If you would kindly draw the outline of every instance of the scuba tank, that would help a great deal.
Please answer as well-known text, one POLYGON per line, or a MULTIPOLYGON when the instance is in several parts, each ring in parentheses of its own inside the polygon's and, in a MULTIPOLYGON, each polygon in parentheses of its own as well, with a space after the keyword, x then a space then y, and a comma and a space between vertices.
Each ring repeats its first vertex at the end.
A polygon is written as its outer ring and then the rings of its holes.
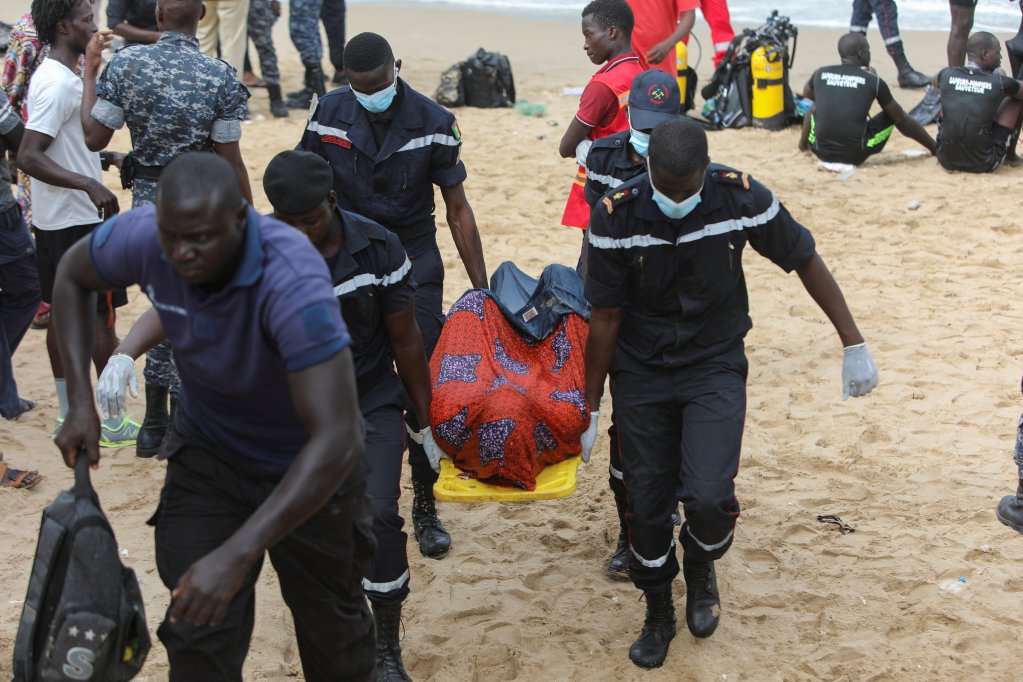
POLYGON ((773 45, 762 46, 754 50, 750 58, 750 64, 752 80, 752 123, 754 127, 770 130, 780 130, 787 125, 785 110, 785 60, 782 53, 773 45))
POLYGON ((682 106, 684 110, 686 102, 687 84, 688 56, 688 50, 687 45, 683 42, 679 42, 676 46, 676 71, 682 106))

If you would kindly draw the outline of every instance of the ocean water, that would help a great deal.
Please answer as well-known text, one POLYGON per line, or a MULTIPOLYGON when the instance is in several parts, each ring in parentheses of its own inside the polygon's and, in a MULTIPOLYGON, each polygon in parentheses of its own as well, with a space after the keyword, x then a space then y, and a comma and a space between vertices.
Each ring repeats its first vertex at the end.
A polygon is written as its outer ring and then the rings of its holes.
MULTIPOLYGON (((734 26, 751 26, 761 24, 774 8, 791 18, 797 26, 811 26, 841 28, 849 26, 851 0, 733 0, 729 3, 734 26)), ((529 14, 554 19, 575 19, 586 4, 584 0, 401 0, 402 4, 458 7, 529 14)), ((947 0, 898 0, 900 30, 927 30, 946 31, 949 27, 949 8, 947 0)), ((1005 0, 979 0, 975 15, 974 30, 986 30, 1015 34, 1020 22, 1020 8, 1016 1, 1005 0)), ((374 4, 383 0, 348 0, 356 4, 374 4)))

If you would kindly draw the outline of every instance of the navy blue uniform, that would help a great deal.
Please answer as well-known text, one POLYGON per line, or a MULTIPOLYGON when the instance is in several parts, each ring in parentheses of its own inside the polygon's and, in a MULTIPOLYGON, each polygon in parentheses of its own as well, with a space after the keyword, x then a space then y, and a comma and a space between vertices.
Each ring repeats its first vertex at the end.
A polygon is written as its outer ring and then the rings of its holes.
POLYGON ((584 190, 587 203, 593 208, 603 195, 646 171, 645 159, 636 164, 632 157, 632 148, 629 142, 631 131, 627 130, 595 140, 588 153, 586 161, 587 179, 584 190))
POLYGON ((751 326, 741 255, 746 242, 787 271, 804 266, 816 252, 811 234, 794 220, 768 189, 738 172, 713 163, 708 169, 698 208, 681 220, 667 219, 653 201, 648 175, 641 175, 604 196, 592 212, 588 238, 587 299, 596 307, 621 308, 622 317, 616 355, 610 372, 614 387, 612 398, 618 426, 624 478, 629 500, 630 575, 635 585, 644 590, 662 589, 679 573, 671 515, 681 499, 686 519, 679 537, 685 551, 696 562, 719 559, 730 546, 739 507, 734 491, 745 413, 747 363, 742 340, 751 326))
POLYGON ((409 593, 409 569, 406 550, 407 537, 398 508, 403 447, 403 389, 393 367, 393 359, 384 321, 384 316, 405 310, 415 299, 415 282, 411 273, 411 263, 396 236, 371 220, 346 211, 340 211, 343 230, 342 248, 335 259, 329 259, 332 278, 343 316, 351 336, 360 407, 366 426, 365 451, 370 470, 367 480, 367 490, 373 502, 374 514, 373 530, 377 541, 377 551, 369 571, 363 581, 363 588, 373 603, 401 603, 409 593))
MULTIPOLYGON (((298 148, 318 154, 329 162, 334 172, 334 188, 341 208, 369 218, 396 234, 411 261, 416 284, 416 316, 428 357, 436 345, 444 318, 442 310, 444 268, 436 240, 434 185, 444 188, 460 185, 466 178, 466 170, 459 157, 461 141, 454 115, 398 79, 398 96, 389 109, 379 114, 370 114, 360 105, 349 87, 339 88, 322 97, 313 108, 298 148)), ((409 442, 413 478, 431 484, 438 479, 419 444, 409 442)), ((420 430, 413 410, 408 409, 406 419, 414 430, 420 430)))

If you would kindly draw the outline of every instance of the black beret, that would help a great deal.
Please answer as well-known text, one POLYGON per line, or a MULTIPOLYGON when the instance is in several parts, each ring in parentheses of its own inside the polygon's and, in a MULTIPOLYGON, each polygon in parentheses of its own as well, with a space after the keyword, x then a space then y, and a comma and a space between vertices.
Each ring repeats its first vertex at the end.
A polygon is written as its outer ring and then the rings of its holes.
POLYGON ((333 187, 333 174, 329 162, 312 152, 296 150, 288 150, 280 153, 271 160, 264 173, 263 185, 266 196, 277 213, 287 215, 298 215, 312 210, 327 198, 333 187))

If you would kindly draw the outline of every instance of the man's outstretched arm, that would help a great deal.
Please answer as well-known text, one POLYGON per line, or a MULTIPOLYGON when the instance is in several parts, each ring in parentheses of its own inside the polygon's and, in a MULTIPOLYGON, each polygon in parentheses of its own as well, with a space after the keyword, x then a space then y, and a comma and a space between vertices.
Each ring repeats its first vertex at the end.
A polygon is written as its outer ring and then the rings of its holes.
POLYGON ((198 627, 219 625, 248 572, 265 551, 286 536, 321 508, 338 489, 362 457, 364 447, 351 348, 345 348, 327 361, 289 375, 290 394, 298 416, 310 434, 309 439, 273 492, 226 542, 192 565, 172 592, 171 622, 183 620, 198 627))
POLYGON ((487 274, 481 240, 474 214, 465 194, 464 185, 460 183, 451 187, 442 187, 441 191, 446 207, 446 219, 450 228, 456 247, 473 287, 484 288, 488 287, 487 274))

